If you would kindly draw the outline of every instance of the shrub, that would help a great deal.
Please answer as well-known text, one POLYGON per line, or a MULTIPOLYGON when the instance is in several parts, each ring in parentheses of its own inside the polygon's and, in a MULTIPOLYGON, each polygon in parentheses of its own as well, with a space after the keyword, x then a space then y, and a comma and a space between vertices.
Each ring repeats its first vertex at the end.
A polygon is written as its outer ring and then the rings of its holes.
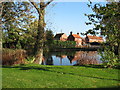
POLYGON ((100 52, 101 58, 102 56, 101 60, 103 61, 103 65, 106 67, 115 67, 119 62, 118 55, 115 55, 115 54, 111 49, 106 47, 104 50, 104 52, 100 52))
POLYGON ((26 56, 26 51, 21 49, 14 49, 16 50, 12 49, 4 49, 6 48, 2 49, 2 65, 10 65, 17 64, 21 64, 25 63, 24 59, 25 59, 27 55, 26 56))
POLYGON ((75 41, 64 41, 54 40, 53 45, 54 47, 63 48, 71 48, 75 47, 76 43, 75 41))

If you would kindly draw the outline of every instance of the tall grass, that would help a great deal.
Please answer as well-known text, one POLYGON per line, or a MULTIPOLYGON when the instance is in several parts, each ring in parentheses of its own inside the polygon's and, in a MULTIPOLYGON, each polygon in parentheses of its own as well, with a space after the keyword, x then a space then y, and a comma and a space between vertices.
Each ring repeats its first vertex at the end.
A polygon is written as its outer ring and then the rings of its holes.
POLYGON ((2 65, 10 65, 17 64, 21 64, 25 63, 25 60, 23 59, 25 59, 27 55, 25 50, 21 49, 7 49, 3 48, 2 51, 2 65))

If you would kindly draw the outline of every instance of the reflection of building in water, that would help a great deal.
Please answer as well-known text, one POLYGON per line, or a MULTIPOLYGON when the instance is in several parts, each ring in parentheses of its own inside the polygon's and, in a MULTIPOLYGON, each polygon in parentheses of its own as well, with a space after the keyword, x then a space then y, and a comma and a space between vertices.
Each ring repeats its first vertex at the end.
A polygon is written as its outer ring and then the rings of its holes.
POLYGON ((62 58, 62 59, 67 57, 67 55, 56 55, 56 57, 61 58, 62 58))
POLYGON ((61 55, 59 56, 55 56, 58 57, 60 58, 60 65, 62 65, 62 59, 68 57, 65 55, 61 55))
POLYGON ((70 59, 70 63, 71 63, 75 61, 77 61, 78 66, 79 65, 90 64, 99 64, 98 60, 96 59, 98 59, 97 55, 97 51, 88 51, 90 52, 84 51, 80 51, 76 52, 77 53, 73 56, 68 56, 69 61, 70 59))
POLYGON ((66 58, 68 56, 64 55, 61 55, 61 58, 66 58))

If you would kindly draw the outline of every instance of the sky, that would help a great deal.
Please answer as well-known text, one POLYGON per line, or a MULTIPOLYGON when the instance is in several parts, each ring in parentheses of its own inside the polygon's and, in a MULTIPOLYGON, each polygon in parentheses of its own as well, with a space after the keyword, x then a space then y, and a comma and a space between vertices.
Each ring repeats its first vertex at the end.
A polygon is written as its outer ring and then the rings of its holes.
MULTIPOLYGON (((84 23, 89 21, 87 16, 83 15, 86 14, 90 14, 94 12, 86 5, 90 2, 57 2, 55 5, 51 3, 52 4, 48 6, 46 10, 46 15, 45 20, 47 23, 47 28, 51 29, 52 30, 54 34, 59 33, 66 33, 68 36, 71 30, 74 34, 78 33, 82 33, 93 27, 93 24, 92 26, 88 26, 84 23)), ((105 4, 105 2, 100 2, 101 4, 105 4)), ((94 3, 96 3, 95 1, 94 3)))

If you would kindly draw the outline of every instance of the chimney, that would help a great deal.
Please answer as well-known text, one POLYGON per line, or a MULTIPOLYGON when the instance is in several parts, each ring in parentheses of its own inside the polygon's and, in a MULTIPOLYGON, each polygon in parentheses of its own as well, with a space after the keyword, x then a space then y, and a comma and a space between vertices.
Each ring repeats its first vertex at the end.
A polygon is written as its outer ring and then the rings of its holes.
POLYGON ((79 35, 79 33, 76 34, 79 35))
POLYGON ((70 35, 72 35, 72 31, 71 30, 70 35))

